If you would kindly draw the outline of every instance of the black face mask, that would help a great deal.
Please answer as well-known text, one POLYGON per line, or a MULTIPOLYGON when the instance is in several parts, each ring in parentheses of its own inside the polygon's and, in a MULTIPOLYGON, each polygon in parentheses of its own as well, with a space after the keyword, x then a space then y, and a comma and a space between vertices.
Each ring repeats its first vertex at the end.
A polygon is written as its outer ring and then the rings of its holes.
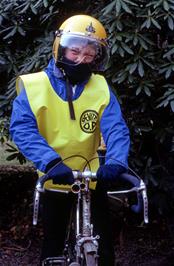
POLYGON ((57 65, 63 69, 69 80, 71 84, 76 84, 84 81, 90 78, 90 77, 92 73, 91 69, 89 65, 90 64, 84 64, 84 63, 77 65, 73 62, 67 59, 64 59, 64 62, 58 62, 58 64, 57 65))

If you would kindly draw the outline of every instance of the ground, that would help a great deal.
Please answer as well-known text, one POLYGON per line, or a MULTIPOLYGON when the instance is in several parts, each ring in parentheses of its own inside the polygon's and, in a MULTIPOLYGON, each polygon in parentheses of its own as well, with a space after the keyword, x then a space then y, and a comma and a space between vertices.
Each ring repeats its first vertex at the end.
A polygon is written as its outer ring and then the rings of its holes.
MULTIPOLYGON (((32 224, 32 202, 34 186, 36 179, 36 174, 32 166, 25 167, 19 166, 0 166, 0 218, 0 265, 5 266, 37 266, 39 262, 39 258, 42 236, 41 222, 35 228, 32 224)), ((116 206, 112 206, 111 211, 112 211, 113 231, 115 238, 116 266, 170 266, 174 265, 174 240, 171 227, 165 218, 151 215, 149 224, 145 226, 142 222, 142 216, 137 217, 136 215, 132 214, 122 206, 116 208, 116 206)))

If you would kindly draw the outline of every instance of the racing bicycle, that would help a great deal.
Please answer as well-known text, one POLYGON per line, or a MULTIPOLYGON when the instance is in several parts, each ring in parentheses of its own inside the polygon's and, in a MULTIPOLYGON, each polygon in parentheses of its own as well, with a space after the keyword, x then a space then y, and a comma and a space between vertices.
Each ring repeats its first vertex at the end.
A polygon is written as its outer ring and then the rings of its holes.
MULTIPOLYGON (((98 239, 101 237, 98 235, 94 235, 93 228, 91 221, 91 192, 89 186, 90 182, 96 181, 96 173, 86 170, 82 172, 78 171, 73 171, 74 179, 75 180, 71 187, 71 192, 76 194, 77 198, 75 210, 75 215, 71 215, 70 225, 72 225, 67 237, 65 244, 64 254, 60 257, 49 257, 45 259, 42 263, 43 266, 53 265, 56 266, 98 266, 98 239), (75 242, 72 241, 72 236, 75 235, 75 242), (75 233, 72 235, 72 231, 75 233)), ((136 192, 137 203, 131 206, 131 208, 134 212, 138 213, 143 210, 144 220, 145 223, 148 223, 148 204, 147 193, 145 184, 142 179, 135 175, 124 173, 118 178, 131 184, 131 188, 129 189, 110 191, 107 192, 109 197, 113 197, 114 195, 121 194, 136 192)), ((33 225, 36 225, 38 220, 39 204, 40 200, 40 193, 45 193, 44 183, 49 179, 50 179, 48 175, 43 175, 37 181, 35 189, 33 219, 33 225)), ((69 193, 69 191, 56 190, 50 189, 52 191, 59 193, 69 193)))

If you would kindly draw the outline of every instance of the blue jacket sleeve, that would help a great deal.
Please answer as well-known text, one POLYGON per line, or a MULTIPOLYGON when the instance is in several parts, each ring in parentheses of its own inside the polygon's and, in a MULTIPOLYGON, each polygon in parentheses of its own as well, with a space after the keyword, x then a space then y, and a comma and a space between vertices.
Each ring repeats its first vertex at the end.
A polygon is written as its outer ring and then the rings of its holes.
POLYGON ((105 109, 102 115, 100 123, 100 127, 103 138, 106 145, 106 159, 105 163, 108 164, 118 164, 123 165, 126 169, 128 166, 128 157, 130 142, 129 131, 127 126, 122 116, 121 110, 118 101, 112 91, 110 91, 110 101, 108 105, 105 109))
POLYGON ((46 167, 49 162, 55 159, 60 157, 55 151, 55 150, 50 147, 47 142, 40 134, 38 130, 37 123, 34 114, 33 114, 29 104, 25 90, 23 89, 19 95, 15 99, 13 103, 13 107, 10 125, 10 132, 13 141, 14 141, 18 148, 27 159, 31 161, 35 164, 36 168, 43 172, 44 172, 46 167))

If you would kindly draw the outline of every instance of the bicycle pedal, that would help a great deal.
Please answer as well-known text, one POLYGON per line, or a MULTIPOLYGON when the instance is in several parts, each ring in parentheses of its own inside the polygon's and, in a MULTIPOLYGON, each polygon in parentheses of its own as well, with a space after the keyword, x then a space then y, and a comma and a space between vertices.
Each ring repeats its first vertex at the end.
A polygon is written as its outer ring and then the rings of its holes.
POLYGON ((45 259, 42 263, 42 266, 67 266, 67 261, 65 257, 63 256, 59 256, 61 257, 49 257, 45 259))

